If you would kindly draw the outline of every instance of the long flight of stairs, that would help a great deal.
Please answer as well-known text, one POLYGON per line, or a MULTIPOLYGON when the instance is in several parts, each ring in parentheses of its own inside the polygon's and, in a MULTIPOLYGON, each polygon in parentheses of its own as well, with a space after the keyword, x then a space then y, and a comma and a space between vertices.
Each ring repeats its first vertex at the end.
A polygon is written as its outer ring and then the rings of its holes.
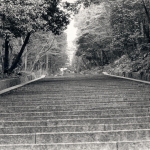
POLYGON ((0 150, 150 150, 150 85, 122 79, 101 75, 101 76, 70 78, 62 78, 54 79, 46 78, 7 93, 0 96, 0 150))

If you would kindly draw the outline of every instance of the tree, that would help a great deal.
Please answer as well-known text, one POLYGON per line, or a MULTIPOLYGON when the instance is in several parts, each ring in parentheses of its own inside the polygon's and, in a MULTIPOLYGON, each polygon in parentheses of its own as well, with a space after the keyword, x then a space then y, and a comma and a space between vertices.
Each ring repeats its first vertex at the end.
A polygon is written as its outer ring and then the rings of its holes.
POLYGON ((64 29, 66 29, 66 27, 69 23, 69 19, 70 15, 60 7, 60 0, 8 0, 2 1, 0 5, 0 12, 1 20, 0 31, 3 36, 4 36, 5 40, 5 54, 6 52, 5 59, 5 73, 11 73, 16 67, 19 61, 32 34, 36 32, 41 30, 48 31, 52 31, 53 34, 57 35, 61 34, 64 29), (12 65, 8 69, 8 60, 7 62, 8 54, 8 47, 10 39, 10 36, 18 37, 22 37, 24 40, 23 44, 15 60, 12 65))
MULTIPOLYGON (((27 54, 27 65, 28 71, 33 71, 37 69, 37 68, 40 69, 46 70, 48 72, 50 65, 52 69, 53 64, 51 63, 55 63, 56 64, 56 61, 59 61, 61 57, 64 57, 64 59, 62 63, 63 66, 66 61, 67 61, 65 57, 64 56, 66 55, 65 52, 67 46, 66 41, 67 43, 67 38, 65 33, 63 33, 60 35, 55 35, 51 32, 38 32, 33 34, 31 40, 30 38, 29 43, 27 49, 28 49, 27 54), (55 59, 55 57, 59 57, 59 59, 55 59)), ((57 70, 60 65, 57 65, 58 66, 54 68, 57 70)), ((26 53, 23 54, 26 55, 26 53)))
POLYGON ((114 2, 113 1, 112 6, 111 21, 113 41, 113 48, 116 52, 117 49, 125 54, 129 54, 136 50, 140 51, 142 45, 150 42, 150 37, 149 18, 149 13, 148 11, 150 7, 150 3, 148 1, 140 0, 135 0, 131 1, 127 0, 123 0, 119 1, 118 0, 114 2))
POLYGON ((85 63, 98 66, 100 65, 104 65, 108 62, 111 62, 125 54, 129 56, 132 60, 136 53, 140 54, 150 50, 150 14, 149 10, 150 8, 150 4, 149 0, 94 0, 90 0, 90 6, 86 7, 85 9, 81 8, 78 15, 76 15, 76 26, 79 28, 78 33, 78 37, 76 41, 77 47, 76 55, 85 59, 85 63), (103 62, 105 56, 108 61, 103 62))
POLYGON ((81 60, 82 60, 84 65, 89 69, 88 65, 89 66, 102 66, 107 63, 108 63, 108 60, 105 54, 105 51, 109 50, 109 43, 111 43, 111 37, 110 20, 109 22, 110 14, 110 5, 108 2, 104 1, 93 1, 94 4, 92 4, 88 7, 79 11, 79 14, 75 16, 76 24, 76 25, 78 28, 78 37, 76 41, 77 47, 76 55, 82 57, 81 60), (84 16, 84 20, 83 18, 84 16))

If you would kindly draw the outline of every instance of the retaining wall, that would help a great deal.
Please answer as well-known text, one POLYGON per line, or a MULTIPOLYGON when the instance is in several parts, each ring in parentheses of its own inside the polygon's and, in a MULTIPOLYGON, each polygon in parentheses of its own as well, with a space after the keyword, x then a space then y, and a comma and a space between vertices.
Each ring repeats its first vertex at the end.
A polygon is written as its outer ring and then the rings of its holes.
POLYGON ((150 81, 150 74, 148 73, 140 72, 142 73, 136 72, 116 72, 118 73, 114 72, 109 73, 112 75, 115 75, 125 77, 136 79, 140 80, 149 81, 150 81))
POLYGON ((22 83, 24 83, 32 80, 36 78, 32 75, 28 75, 24 77, 18 77, 9 79, 1 80, 0 83, 0 91, 13 86, 18 85, 22 83))

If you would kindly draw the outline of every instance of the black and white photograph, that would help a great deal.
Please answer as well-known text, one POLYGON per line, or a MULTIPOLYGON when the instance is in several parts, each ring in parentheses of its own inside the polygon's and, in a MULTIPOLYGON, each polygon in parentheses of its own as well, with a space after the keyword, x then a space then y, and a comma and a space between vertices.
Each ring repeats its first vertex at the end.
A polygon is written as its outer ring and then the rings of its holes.
POLYGON ((150 150, 150 0, 0 0, 0 150, 150 150))

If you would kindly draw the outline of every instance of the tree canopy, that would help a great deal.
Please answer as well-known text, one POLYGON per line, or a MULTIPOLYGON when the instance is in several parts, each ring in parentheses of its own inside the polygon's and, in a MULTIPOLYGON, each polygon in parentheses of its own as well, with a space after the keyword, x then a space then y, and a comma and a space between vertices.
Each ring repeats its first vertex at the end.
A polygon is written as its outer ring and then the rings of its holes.
POLYGON ((1 19, 0 24, 0 30, 1 36, 2 34, 5 39, 5 54, 4 69, 6 73, 11 72, 15 69, 20 59, 29 40, 32 33, 42 31, 40 30, 47 31, 51 31, 54 35, 58 35, 62 33, 66 28, 69 23, 69 20, 70 16, 68 12, 61 8, 61 0, 1 0, 0 7, 0 15, 1 19), (12 65, 8 68, 9 43, 10 39, 13 36, 17 38, 17 37, 21 37, 25 40, 15 60, 12 65))
MULTIPOLYGON (((67 38, 65 33, 63 33, 60 35, 53 35, 50 31, 48 32, 38 32, 32 35, 31 38, 27 47, 27 65, 28 71, 32 71, 36 69, 37 68, 46 70, 48 73, 50 69, 52 74, 53 71, 53 73, 59 70, 67 61, 66 49, 67 45, 67 38), (64 58, 63 60, 60 58, 64 58), (60 59, 55 59, 58 58, 60 59)), ((26 55, 25 53, 24 55, 26 55)))
MULTIPOLYGON (((107 2, 103 2, 99 4, 92 4, 88 7, 85 9, 81 9, 78 15, 77 14, 75 18, 76 22, 76 25, 78 29, 78 37, 76 41, 77 46, 78 48, 76 52, 76 55, 82 57, 82 60, 85 59, 84 62, 87 62, 86 66, 97 66, 102 65, 103 62, 102 62, 104 55, 104 50, 111 39, 110 38, 111 32, 110 27, 110 23, 109 19, 110 15, 110 6, 107 2), (84 20, 83 18, 84 16, 84 20)), ((106 64, 107 62, 107 58, 105 56, 104 60, 106 64)))
POLYGON ((111 62, 125 54, 128 55, 132 60, 136 54, 138 55, 141 53, 150 52, 150 14, 149 10, 150 8, 150 4, 149 0, 93 0, 89 1, 90 6, 80 10, 78 15, 76 15, 76 25, 78 28, 78 37, 76 41, 77 47, 76 55, 83 58, 87 58, 85 62, 89 64, 93 62, 95 66, 104 65, 109 62, 111 62), (102 53, 100 53, 103 52, 103 56, 102 53))
POLYGON ((39 30, 51 31, 55 34, 59 34, 65 29, 69 22, 69 14, 68 14, 60 8, 60 0, 4 0, 0 5, 0 14, 2 23, 1 24, 1 32, 5 32, 8 31, 13 34, 17 37, 21 37, 22 35, 26 35, 26 33, 31 32, 35 32, 39 30))

